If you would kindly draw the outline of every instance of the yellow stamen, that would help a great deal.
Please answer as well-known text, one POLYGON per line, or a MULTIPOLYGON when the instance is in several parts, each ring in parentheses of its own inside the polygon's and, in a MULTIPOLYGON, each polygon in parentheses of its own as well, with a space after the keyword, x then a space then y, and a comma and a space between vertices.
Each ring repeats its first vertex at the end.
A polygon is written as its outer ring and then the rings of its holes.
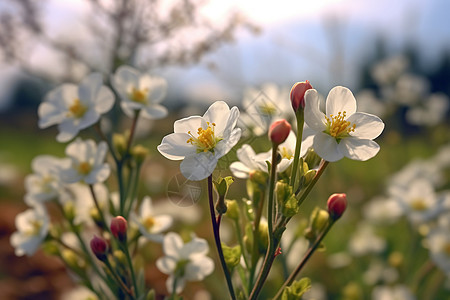
POLYGON ((282 157, 283 158, 287 159, 291 159, 293 158, 293 154, 291 150, 290 150, 285 147, 281 147, 280 152, 280 153, 282 157))
POLYGON ((346 113, 345 111, 343 112, 338 112, 337 116, 331 115, 329 116, 331 117, 325 116, 327 129, 324 131, 334 137, 339 139, 349 135, 350 132, 354 132, 356 127, 356 124, 352 124, 348 121, 346 121, 346 113))
POLYGON ((148 89, 139 90, 134 87, 133 87, 131 92, 129 96, 132 101, 140 103, 145 104, 147 103, 148 89))
POLYGON ((190 132, 192 131, 188 131, 188 134, 192 137, 187 140, 188 141, 186 142, 197 146, 197 152, 206 152, 210 151, 213 152, 216 145, 216 144, 222 139, 215 136, 215 132, 214 132, 216 124, 207 122, 208 128, 204 129, 200 126, 197 131, 198 136, 197 138, 190 132))
POLYGON ((258 108, 260 108, 260 112, 265 115, 271 116, 275 115, 275 114, 277 110, 275 106, 271 103, 265 103, 258 108))
POLYGON ((76 118, 80 118, 84 116, 84 115, 88 109, 89 108, 81 103, 80 99, 77 98, 73 100, 72 105, 67 109, 69 110, 67 114, 68 116, 72 116, 76 118))
POLYGON ((92 168, 91 164, 87 162, 81 162, 78 167, 78 172, 81 174, 86 175, 90 173, 92 168))
POLYGON ((142 223, 143 223, 144 227, 148 230, 149 230, 155 225, 155 221, 154 218, 149 216, 150 217, 145 218, 142 223))
POLYGON ((428 209, 428 205, 426 203, 424 199, 420 198, 416 198, 411 201, 410 206, 414 211, 424 211, 428 209))
POLYGON ((30 236, 34 236, 38 235, 43 224, 43 222, 39 220, 33 220, 31 221, 30 222, 31 228, 26 231, 26 235, 30 236))

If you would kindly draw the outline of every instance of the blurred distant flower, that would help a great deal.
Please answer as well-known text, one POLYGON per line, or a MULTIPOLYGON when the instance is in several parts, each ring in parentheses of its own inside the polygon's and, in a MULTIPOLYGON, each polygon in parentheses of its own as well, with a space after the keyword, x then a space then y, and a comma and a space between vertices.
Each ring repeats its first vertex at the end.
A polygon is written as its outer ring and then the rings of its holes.
POLYGON ((450 99, 446 95, 442 94, 433 94, 428 97, 424 99, 417 105, 413 107, 409 108, 406 114, 406 120, 411 124, 415 125, 434 126, 440 123, 445 120, 447 112, 448 112, 450 103, 450 99))
POLYGON ((82 286, 78 286, 68 291, 64 292, 63 296, 62 294, 62 299, 69 300, 98 300, 98 299, 97 295, 86 287, 82 286))
POLYGON ((430 251, 431 258, 436 265, 445 273, 450 277, 450 241, 449 228, 439 227, 429 233, 426 239, 426 243, 430 251))
POLYGON ((166 96, 167 88, 167 83, 165 79, 145 73, 141 73, 140 71, 129 66, 122 66, 117 69, 114 75, 111 76, 111 82, 114 88, 121 97, 121 107, 125 114, 130 117, 134 115, 133 111, 137 110, 141 110, 141 114, 144 118, 151 119, 160 119, 166 116, 168 113, 167 109, 163 106, 159 104, 164 98, 166 96))
POLYGON ((131 213, 131 219, 139 228, 139 230, 143 236, 152 241, 159 242, 163 242, 163 237, 162 232, 166 231, 172 224, 173 220, 172 216, 166 215, 155 215, 154 212, 151 198, 147 196, 148 197, 144 197, 139 209, 139 214, 131 213))
POLYGON ((409 64, 407 58, 403 56, 394 56, 381 61, 374 66, 371 71, 372 76, 379 85, 389 85, 393 84, 397 81, 401 74, 405 72, 409 64))
POLYGON ((371 300, 399 300, 397 299, 406 300, 414 300, 416 299, 412 293, 409 289, 409 288, 404 285, 403 285, 398 284, 393 286, 389 285, 378 286, 373 289, 372 296, 371 300))
POLYGON ((290 96, 289 98, 290 90, 287 88, 280 88, 276 85, 271 83, 265 83, 260 89, 254 88, 247 88, 244 92, 243 105, 244 111, 239 121, 240 125, 250 129, 256 135, 261 135, 267 132, 271 124, 275 121, 281 119, 294 120, 295 116, 291 106, 290 96))
POLYGON ((388 265, 384 262, 379 260, 375 260, 370 263, 369 268, 364 272, 363 277, 364 282, 369 285, 374 285, 380 282, 391 284, 395 282, 398 279, 399 275, 398 271, 394 268, 388 265))
POLYGON ((412 74, 402 74, 396 83, 394 99, 393 100, 397 103, 410 106, 418 103, 428 95, 429 91, 429 83, 427 79, 421 76, 416 75, 412 74))
POLYGON ((93 184, 106 181, 110 174, 110 168, 108 164, 104 162, 107 151, 107 146, 105 142, 101 142, 97 145, 94 140, 88 140, 84 141, 79 138, 66 147, 66 155, 70 158, 71 162, 70 166, 61 170, 61 177, 63 181, 67 183, 84 182, 88 184, 93 184))
POLYGON ((450 144, 449 144, 442 146, 438 151, 438 152, 433 159, 432 158, 431 164, 435 165, 441 168, 446 168, 450 167, 450 144))
POLYGON ((201 180, 211 175, 215 168, 219 159, 228 153, 239 140, 241 135, 241 128, 235 128, 239 115, 238 107, 234 107, 230 110, 227 104, 222 101, 217 101, 211 105, 203 116, 193 116, 179 120, 174 123, 174 133, 165 136, 157 149, 165 157, 172 160, 183 160, 180 166, 181 173, 189 180, 201 180))
POLYGON ((440 210, 437 196, 433 187, 429 181, 425 179, 418 179, 411 182, 409 186, 405 187, 399 187, 392 184, 389 188, 389 194, 400 204, 408 218, 416 225, 426 222, 437 216, 440 210))
POLYGON ((427 180, 434 186, 438 186, 442 184, 444 180, 443 173, 442 175, 440 162, 431 160, 414 160, 406 165, 399 171, 393 175, 388 179, 389 184, 397 186, 406 188, 411 185, 412 181, 419 179, 423 179, 427 180))
POLYGON ((206 255, 209 250, 206 240, 195 237, 189 242, 184 244, 180 236, 177 233, 171 232, 165 235, 163 245, 164 257, 160 258, 156 261, 156 265, 160 271, 170 276, 169 277, 166 282, 167 290, 171 293, 180 293, 184 288, 187 281, 200 281, 213 272, 214 268, 214 261, 206 255), (174 289, 174 283, 175 285, 175 292, 174 289))
POLYGON ((333 162, 341 159, 345 156, 351 159, 365 161, 375 156, 378 152, 380 148, 378 144, 372 140, 380 135, 384 128, 384 124, 381 119, 376 116, 360 112, 356 112, 356 101, 350 90, 344 87, 337 86, 329 92, 326 102, 326 115, 319 110, 319 97, 317 92, 314 88, 307 91, 305 97, 306 104, 305 111, 305 122, 315 133, 313 141, 313 147, 317 154, 325 160, 333 162))
POLYGON ((393 199, 381 197, 376 197, 366 204, 363 208, 364 219, 371 223, 378 225, 389 225, 395 223, 403 214, 403 209, 397 201, 393 199))
POLYGON ((376 235, 373 227, 367 224, 359 224, 356 230, 353 234, 349 242, 349 249, 350 253, 356 256, 361 256, 369 254, 379 253, 385 249, 386 245, 386 241, 382 238, 376 235))
POLYGON ((56 139, 60 142, 67 142, 76 136, 80 130, 84 129, 96 123, 99 119, 101 115, 109 111, 112 107, 114 103, 114 96, 111 90, 107 87, 103 85, 102 75, 98 73, 92 73, 83 80, 79 86, 72 84, 64 84, 56 88, 48 93, 44 102, 40 104, 38 111, 40 128, 45 128, 53 125, 58 124, 59 133, 56 139))
POLYGON ((49 228, 49 218, 43 205, 35 205, 35 206, 17 215, 15 221, 17 231, 12 234, 10 240, 11 244, 15 249, 15 253, 18 257, 23 255, 32 256, 37 250, 47 235, 49 228))
POLYGON ((372 90, 363 90, 356 95, 358 109, 374 115, 382 117, 386 114, 387 104, 382 101, 382 100, 377 98, 372 90))
POLYGON ((34 158, 31 166, 34 173, 26 176, 25 179, 25 190, 26 188, 25 202, 32 207, 33 204, 40 203, 58 198, 63 184, 62 183, 59 175, 60 169, 64 166, 65 160, 49 155, 42 155, 34 158))

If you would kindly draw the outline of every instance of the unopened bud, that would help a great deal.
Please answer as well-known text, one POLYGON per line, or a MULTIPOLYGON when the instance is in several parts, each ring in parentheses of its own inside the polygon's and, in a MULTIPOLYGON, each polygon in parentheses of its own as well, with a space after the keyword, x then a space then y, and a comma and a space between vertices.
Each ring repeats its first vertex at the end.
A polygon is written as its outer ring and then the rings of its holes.
POLYGON ((115 217, 111 220, 110 229, 113 236, 117 239, 122 242, 126 241, 127 233, 127 221, 124 217, 120 216, 116 216, 118 217, 115 217))
POLYGON ((303 110, 305 106, 305 101, 304 97, 305 93, 308 89, 312 89, 312 86, 308 80, 307 80, 303 82, 298 82, 293 85, 290 92, 290 98, 292 106, 296 113, 298 109, 302 109, 303 110))
POLYGON ((338 194, 334 194, 330 196, 327 202, 328 209, 330 216, 333 220, 336 220, 340 218, 344 212, 346 208, 347 204, 346 195, 345 193, 342 193, 338 194))
POLYGON ((109 248, 107 241, 95 235, 94 234, 94 238, 90 241, 90 246, 92 251, 97 258, 102 261, 106 261, 109 248))
POLYGON ((240 219, 239 218, 240 213, 238 204, 236 200, 227 200, 226 203, 228 208, 227 211, 226 215, 231 219, 236 220, 240 219))
POLYGON ((125 154, 127 147, 127 143, 126 138, 123 134, 115 133, 114 135, 113 133, 112 140, 113 144, 117 152, 120 156, 123 156, 125 154))
POLYGON ((278 145, 284 142, 287 138, 291 130, 291 126, 286 120, 282 119, 282 120, 275 121, 270 127, 268 133, 270 141, 272 141, 273 144, 278 145))
POLYGON ((137 163, 138 164, 142 164, 147 156, 148 156, 149 150, 143 146, 141 145, 137 145, 133 147, 130 152, 133 157, 137 163))
POLYGON ((268 175, 267 173, 262 171, 257 170, 253 170, 249 172, 249 178, 251 181, 260 185, 266 186, 267 185, 268 175))

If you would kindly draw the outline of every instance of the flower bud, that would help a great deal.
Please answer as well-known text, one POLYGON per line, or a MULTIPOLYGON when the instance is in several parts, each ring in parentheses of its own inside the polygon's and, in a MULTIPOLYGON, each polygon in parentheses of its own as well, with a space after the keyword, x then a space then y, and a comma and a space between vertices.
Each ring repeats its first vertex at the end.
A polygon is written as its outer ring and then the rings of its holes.
POLYGON ((291 126, 286 120, 282 119, 283 120, 276 121, 271 125, 268 133, 270 141, 272 141, 273 144, 278 145, 284 142, 287 138, 291 130, 291 126))
POLYGON ((112 142, 114 146, 114 147, 117 151, 117 153, 121 156, 125 155, 126 150, 127 148, 127 144, 126 137, 122 134, 114 133, 112 137, 112 142))
POLYGON ((102 261, 106 261, 109 248, 107 241, 95 235, 94 234, 94 238, 90 241, 90 246, 92 251, 97 258, 102 261))
POLYGON ((133 157, 138 164, 142 164, 147 156, 148 156, 149 150, 143 146, 141 145, 137 145, 133 147, 130 152, 133 157))
POLYGON ((330 216, 333 220, 336 220, 340 218, 344 212, 346 208, 347 204, 346 195, 345 193, 342 193, 338 194, 334 194, 330 196, 327 202, 328 209, 330 216))
POLYGON ((228 217, 234 220, 238 220, 239 218, 240 213, 238 204, 236 200, 228 200, 226 201, 227 207, 227 217, 228 217))
POLYGON ((303 110, 305 106, 305 101, 304 97, 305 93, 308 89, 312 89, 312 86, 308 80, 307 80, 303 82, 298 82, 293 85, 290 92, 290 98, 292 106, 296 113, 299 108, 303 110))
POLYGON ((127 229, 127 221, 124 217, 120 216, 116 216, 118 217, 115 217, 111 220, 110 229, 113 236, 117 239, 122 242, 126 241, 127 229))

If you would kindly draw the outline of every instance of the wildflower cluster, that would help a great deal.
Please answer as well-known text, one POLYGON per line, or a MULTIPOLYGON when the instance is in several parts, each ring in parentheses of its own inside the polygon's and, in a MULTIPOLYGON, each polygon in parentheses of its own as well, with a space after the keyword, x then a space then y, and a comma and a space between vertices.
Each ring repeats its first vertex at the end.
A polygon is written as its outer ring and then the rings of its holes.
MULTIPOLYGON (((283 101, 286 105, 271 105, 266 95, 248 107, 241 121, 239 109, 220 101, 213 103, 202 116, 192 116, 175 121, 173 132, 164 137, 156 150, 169 160, 181 160, 180 171, 188 181, 206 181, 212 232, 210 241, 214 243, 230 298, 259 299, 264 294, 275 299, 299 299, 312 285, 308 278, 296 279, 316 250, 324 248, 323 240, 335 223, 343 216, 348 204, 346 193, 339 193, 317 202, 316 208, 305 217, 304 203, 329 164, 345 157, 364 162, 378 154, 379 146, 373 140, 383 132, 384 124, 377 116, 357 111, 355 98, 349 89, 339 86, 332 89, 327 97, 325 113, 320 110, 318 93, 308 81, 296 83, 283 101), (291 263, 288 273, 275 291, 262 291, 273 267, 288 259, 291 263), (219 160, 229 154, 235 147, 238 160, 228 165, 233 176, 218 176, 216 171, 219 160), (288 244, 284 235, 293 218, 302 218, 307 224, 288 244), (247 195, 233 200, 228 198, 234 182, 246 179, 247 195), (221 225, 225 220, 233 222, 237 237, 224 243, 221 237, 221 225), (242 136, 254 136, 253 142, 271 146, 258 154, 249 143, 238 144, 242 136), (306 243, 304 256, 292 255, 293 244, 300 239, 306 243)), ((89 297, 101 299, 139 299, 154 297, 158 293, 176 300, 182 294, 188 282, 203 280, 214 271, 215 261, 207 255, 209 251, 208 241, 192 234, 189 242, 174 232, 166 233, 174 223, 172 215, 155 213, 151 197, 140 195, 138 188, 141 168, 150 150, 136 143, 135 132, 139 118, 162 119, 169 113, 160 103, 166 94, 167 84, 164 79, 140 72, 130 66, 120 66, 110 79, 110 86, 104 85, 102 75, 94 73, 88 76, 78 85, 64 84, 51 91, 39 108, 40 128, 58 125, 57 141, 67 143, 65 157, 39 156, 32 161, 33 173, 25 179, 26 192, 25 201, 31 208, 16 217, 17 231, 10 238, 17 255, 33 255, 40 247, 59 257, 73 273, 78 281, 88 289, 89 297), (147 244, 165 254, 152 262, 167 279, 165 289, 154 290, 146 284, 144 256, 147 244), (101 121, 108 119, 110 110, 120 108, 132 121, 129 130, 120 133, 105 129, 101 121), (83 139, 85 129, 93 129, 97 139, 83 139)), ((410 206, 415 211, 426 212, 429 199, 424 196, 421 203, 415 198, 410 206)))

